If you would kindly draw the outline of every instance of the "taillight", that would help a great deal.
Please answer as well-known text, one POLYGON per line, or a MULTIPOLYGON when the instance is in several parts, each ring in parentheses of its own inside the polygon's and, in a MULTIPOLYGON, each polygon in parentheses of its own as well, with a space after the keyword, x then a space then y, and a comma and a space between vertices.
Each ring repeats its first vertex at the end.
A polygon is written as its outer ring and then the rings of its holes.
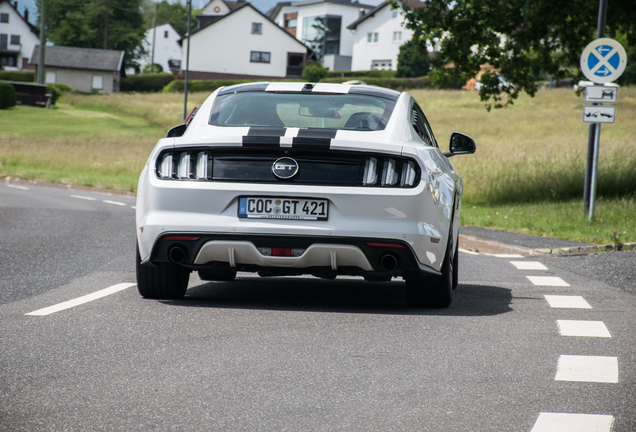
POLYGON ((157 166, 157 177, 164 179, 189 179, 196 180, 209 178, 208 168, 211 166, 208 162, 208 151, 202 151, 196 152, 190 151, 185 151, 181 152, 168 152, 164 153, 157 166))
POLYGON ((419 168, 414 161, 397 158, 388 158, 374 157, 366 157, 362 181, 363 186, 400 187, 414 187, 419 179, 419 168))

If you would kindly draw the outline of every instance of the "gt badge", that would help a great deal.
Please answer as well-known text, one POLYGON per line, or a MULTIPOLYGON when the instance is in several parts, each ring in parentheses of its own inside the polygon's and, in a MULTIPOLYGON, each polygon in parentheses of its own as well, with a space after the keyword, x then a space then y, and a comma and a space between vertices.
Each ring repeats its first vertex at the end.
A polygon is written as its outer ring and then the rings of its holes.
POLYGON ((294 159, 287 157, 283 157, 275 161, 272 166, 272 171, 275 176, 280 179, 291 179, 298 173, 299 167, 298 163, 294 159))

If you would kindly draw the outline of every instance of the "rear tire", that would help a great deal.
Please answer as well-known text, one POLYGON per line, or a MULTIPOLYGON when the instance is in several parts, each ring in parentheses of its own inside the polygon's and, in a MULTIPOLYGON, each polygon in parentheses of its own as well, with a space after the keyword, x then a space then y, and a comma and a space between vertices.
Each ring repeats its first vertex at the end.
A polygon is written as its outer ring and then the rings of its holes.
POLYGON ((458 245, 455 249, 453 263, 453 289, 456 289, 458 285, 458 271, 459 265, 458 260, 459 262, 459 256, 458 245))
POLYGON ((137 245, 136 260, 136 269, 137 285, 140 295, 146 298, 157 299, 180 299, 186 294, 189 278, 189 270, 181 266, 171 263, 158 263, 154 267, 141 265, 141 260, 138 247, 137 245))

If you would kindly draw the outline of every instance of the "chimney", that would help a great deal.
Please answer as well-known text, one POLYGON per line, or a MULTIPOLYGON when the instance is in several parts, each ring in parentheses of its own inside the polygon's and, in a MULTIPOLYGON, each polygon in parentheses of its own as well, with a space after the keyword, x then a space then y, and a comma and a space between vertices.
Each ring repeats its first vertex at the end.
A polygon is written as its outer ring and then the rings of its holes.
POLYGON ((16 1, 14 1, 14 5, 13 5, 16 10, 17 10, 18 6, 18 2, 16 1))
POLYGON ((24 12, 24 17, 25 21, 29 22, 28 21, 29 15, 29 11, 27 7, 25 7, 24 12))

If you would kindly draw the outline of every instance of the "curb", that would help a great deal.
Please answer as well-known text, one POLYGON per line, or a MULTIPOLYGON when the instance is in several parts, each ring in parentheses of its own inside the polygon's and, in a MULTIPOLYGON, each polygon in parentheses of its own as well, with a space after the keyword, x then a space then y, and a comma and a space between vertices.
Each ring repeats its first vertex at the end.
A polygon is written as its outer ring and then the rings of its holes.
MULTIPOLYGON (((461 248, 477 252, 489 254, 518 254, 526 256, 551 255, 556 256, 566 254, 589 254, 599 252, 603 252, 616 250, 616 246, 612 244, 604 245, 590 245, 574 247, 550 248, 540 248, 536 249, 528 248, 522 246, 510 245, 494 241, 480 239, 474 236, 459 234, 459 244, 461 248)), ((624 243, 618 250, 632 250, 636 249, 636 241, 629 243, 624 243)))

